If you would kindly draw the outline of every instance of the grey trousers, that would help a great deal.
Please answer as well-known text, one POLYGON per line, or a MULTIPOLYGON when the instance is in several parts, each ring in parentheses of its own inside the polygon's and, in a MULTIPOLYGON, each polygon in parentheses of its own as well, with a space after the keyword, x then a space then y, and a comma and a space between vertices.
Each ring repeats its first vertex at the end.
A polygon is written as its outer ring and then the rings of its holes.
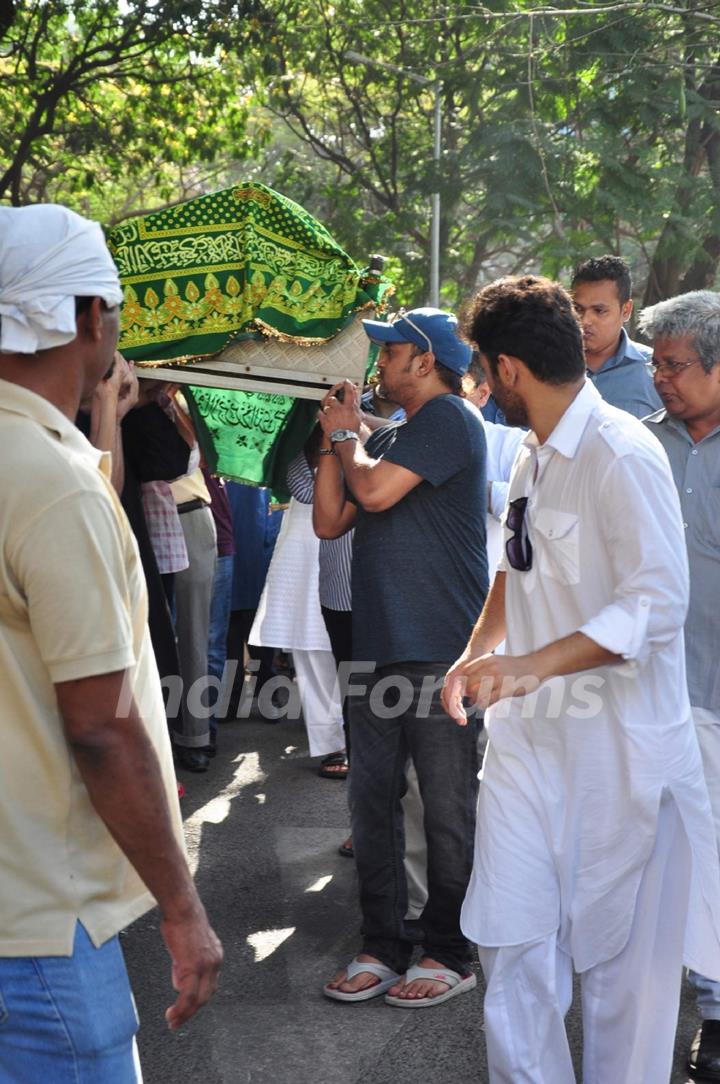
POLYGON ((209 506, 180 514, 189 560, 189 568, 175 574, 176 629, 182 684, 182 732, 173 731, 172 737, 176 745, 192 748, 201 748, 209 745, 209 718, 212 713, 207 706, 210 692, 207 682, 210 611, 217 550, 215 525, 209 506))

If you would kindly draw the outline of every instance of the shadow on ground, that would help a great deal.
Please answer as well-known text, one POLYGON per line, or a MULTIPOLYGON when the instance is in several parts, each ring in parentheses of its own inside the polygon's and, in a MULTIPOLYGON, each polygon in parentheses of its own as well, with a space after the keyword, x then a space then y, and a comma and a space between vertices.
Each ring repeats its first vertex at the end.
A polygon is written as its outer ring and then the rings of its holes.
MULTIPOLYGON (((197 864, 197 884, 227 954, 220 989, 212 1003, 177 1035, 168 1033, 162 1013, 173 999, 168 958, 161 941, 156 911, 136 923, 121 937, 141 1019, 139 1041, 145 1084, 416 1084, 420 1080, 442 1080, 444 1084, 485 1084, 488 1080, 481 1020, 482 978, 477 990, 436 1008, 413 1011, 388 1007, 380 999, 355 1006, 329 1002, 320 992, 321 984, 356 953, 358 925, 354 863, 336 852, 347 831, 346 783, 320 779, 306 754, 305 732, 298 721, 269 724, 253 719, 220 724, 220 751, 207 775, 181 774, 189 794, 182 801, 190 852, 197 864)), ((671 1084, 688 1084, 684 1057, 698 1020, 685 987, 676 1047, 676 1062, 671 1084)), ((580 1081, 581 1028, 575 1007, 567 1018, 580 1081)))

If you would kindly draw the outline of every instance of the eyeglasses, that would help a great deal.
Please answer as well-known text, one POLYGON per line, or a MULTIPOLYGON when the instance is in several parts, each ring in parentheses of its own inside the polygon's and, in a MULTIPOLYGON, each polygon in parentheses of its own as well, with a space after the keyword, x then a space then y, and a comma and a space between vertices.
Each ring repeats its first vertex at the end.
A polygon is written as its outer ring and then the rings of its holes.
POLYGON ((665 374, 671 380, 683 370, 699 362, 700 359, 694 359, 691 361, 683 363, 667 362, 659 363, 654 360, 649 361, 647 366, 653 376, 665 374))
POLYGON ((510 502, 506 517, 506 526, 514 535, 506 541, 506 554, 511 567, 517 571, 529 571, 532 566, 533 550, 526 531, 525 516, 528 499, 527 497, 520 497, 510 502))

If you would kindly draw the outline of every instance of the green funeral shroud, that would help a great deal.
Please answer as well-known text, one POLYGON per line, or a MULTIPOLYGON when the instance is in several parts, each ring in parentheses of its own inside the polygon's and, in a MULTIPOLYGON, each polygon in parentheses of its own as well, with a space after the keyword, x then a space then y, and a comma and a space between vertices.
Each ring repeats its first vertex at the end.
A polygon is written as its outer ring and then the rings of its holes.
MULTIPOLYGON (((259 183, 244 183, 146 215, 127 220, 108 230, 107 240, 120 274, 124 295, 121 313, 119 348, 128 359, 147 364, 192 363, 216 354, 235 338, 247 335, 274 337, 286 342, 317 344, 334 337, 359 309, 383 310, 383 298, 392 288, 379 274, 363 272, 316 219, 292 200, 259 183)), ((288 463, 303 444, 313 426, 318 404, 282 395, 192 387, 185 388, 201 446, 210 469, 225 477, 271 487, 278 498, 287 498, 285 478, 288 463)))

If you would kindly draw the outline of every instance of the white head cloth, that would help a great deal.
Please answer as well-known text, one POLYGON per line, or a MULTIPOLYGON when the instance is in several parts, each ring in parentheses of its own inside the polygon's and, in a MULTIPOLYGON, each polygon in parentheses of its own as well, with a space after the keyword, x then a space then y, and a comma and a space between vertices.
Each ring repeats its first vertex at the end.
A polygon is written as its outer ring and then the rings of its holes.
POLYGON ((123 300, 117 270, 108 249, 100 226, 59 205, 46 204, 18 208, 0 207, 0 353, 34 353, 69 343, 76 337, 75 296, 101 297, 111 308, 123 300))

